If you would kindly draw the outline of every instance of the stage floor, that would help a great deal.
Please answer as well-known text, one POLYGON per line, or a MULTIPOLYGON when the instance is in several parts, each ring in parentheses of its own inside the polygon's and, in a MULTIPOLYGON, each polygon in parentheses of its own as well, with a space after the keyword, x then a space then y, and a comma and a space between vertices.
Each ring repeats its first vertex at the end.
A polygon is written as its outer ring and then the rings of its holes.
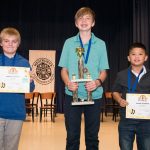
MULTIPOLYGON (((19 145, 19 150, 42 150, 40 149, 47 150, 65 150, 66 134, 66 132, 64 124, 64 118, 63 114, 57 114, 57 116, 54 123, 50 121, 50 117, 44 118, 43 116, 43 120, 40 124, 39 119, 39 117, 35 117, 35 122, 33 123, 30 116, 29 115, 23 125, 22 133, 19 145)), ((110 115, 106 117, 104 117, 104 122, 101 122, 101 126, 99 134, 100 144, 99 143, 100 150, 119 150, 118 139, 118 119, 116 123, 112 120, 112 116, 110 115)), ((84 133, 84 121, 82 121, 81 135, 81 139, 80 150, 85 150, 84 133)), ((134 150, 136 150, 135 146, 134 145, 134 150)), ((82 120, 84 119, 82 116, 82 120)))

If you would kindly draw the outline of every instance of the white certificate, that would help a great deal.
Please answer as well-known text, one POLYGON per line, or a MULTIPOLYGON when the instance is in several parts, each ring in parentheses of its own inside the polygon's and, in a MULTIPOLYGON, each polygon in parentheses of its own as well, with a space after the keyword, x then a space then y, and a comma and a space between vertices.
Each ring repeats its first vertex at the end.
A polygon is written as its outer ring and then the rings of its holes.
POLYGON ((28 93, 30 90, 30 76, 29 71, 30 73, 30 68, 24 67, 14 67, 0 66, 0 92, 18 93, 28 93))
POLYGON ((143 119, 150 119, 150 94, 133 94, 130 93, 126 94, 126 99, 128 103, 128 106, 126 106, 126 118, 130 118, 143 119))

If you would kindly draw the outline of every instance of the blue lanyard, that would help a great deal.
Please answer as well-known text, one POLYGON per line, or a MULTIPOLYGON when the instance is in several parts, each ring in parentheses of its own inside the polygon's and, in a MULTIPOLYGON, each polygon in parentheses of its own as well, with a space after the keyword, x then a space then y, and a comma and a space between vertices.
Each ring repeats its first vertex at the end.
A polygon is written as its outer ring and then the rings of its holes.
MULTIPOLYGON (((5 66, 5 57, 6 57, 3 52, 2 57, 2 66, 5 66)), ((17 54, 15 54, 12 61, 12 66, 14 66, 15 65, 16 55, 17 54)))
POLYGON ((131 86, 131 71, 132 70, 128 69, 128 92, 130 93, 134 93, 137 86, 137 85, 139 78, 140 75, 143 71, 143 67, 142 69, 136 78, 134 83, 132 87, 131 86))
MULTIPOLYGON (((90 38, 88 46, 88 48, 87 53, 85 58, 85 55, 83 53, 84 63, 87 64, 89 56, 89 55, 91 48, 91 40, 92 42, 91 38, 90 38)), ((79 36, 80 43, 82 48, 84 48, 80 35, 79 36)))

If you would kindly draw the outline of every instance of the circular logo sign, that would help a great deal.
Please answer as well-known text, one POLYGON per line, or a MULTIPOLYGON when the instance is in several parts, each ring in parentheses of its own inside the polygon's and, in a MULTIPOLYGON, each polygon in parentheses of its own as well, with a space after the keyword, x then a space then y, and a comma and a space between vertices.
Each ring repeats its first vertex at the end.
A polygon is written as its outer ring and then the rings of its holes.
POLYGON ((46 85, 52 82, 54 78, 54 65, 51 61, 46 58, 40 58, 38 59, 34 62, 32 66, 32 70, 33 74, 32 75, 35 80, 39 83, 43 85, 46 85))

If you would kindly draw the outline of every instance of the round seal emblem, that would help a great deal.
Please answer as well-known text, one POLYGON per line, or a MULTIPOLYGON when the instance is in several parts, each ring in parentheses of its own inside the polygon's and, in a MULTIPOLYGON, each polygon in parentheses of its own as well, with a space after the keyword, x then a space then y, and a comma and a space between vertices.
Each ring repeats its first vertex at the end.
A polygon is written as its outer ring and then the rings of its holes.
POLYGON ((49 59, 45 58, 40 58, 38 59, 34 62, 32 66, 32 70, 33 74, 32 73, 33 79, 34 79, 39 83, 43 85, 46 85, 50 83, 54 80, 54 65, 49 59))

